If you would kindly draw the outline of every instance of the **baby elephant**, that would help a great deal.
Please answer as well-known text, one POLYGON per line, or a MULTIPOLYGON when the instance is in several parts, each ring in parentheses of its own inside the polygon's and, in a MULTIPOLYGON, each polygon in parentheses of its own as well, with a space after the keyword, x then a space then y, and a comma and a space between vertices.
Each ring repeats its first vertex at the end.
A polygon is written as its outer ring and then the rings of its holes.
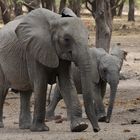
MULTIPOLYGON (((93 95, 94 100, 95 98, 96 107, 96 111, 98 118, 99 121, 105 122, 109 123, 110 121, 111 116, 115 99, 116 94, 117 90, 117 87, 119 83, 119 75, 123 62, 124 59, 126 58, 127 52, 124 51, 117 47, 114 47, 110 52, 110 54, 109 54, 101 48, 90 48, 90 55, 93 61, 92 62, 92 75, 93 85, 92 85, 94 92, 95 90, 95 95, 93 95), (103 100, 106 90, 106 86, 107 82, 110 86, 110 97, 109 104, 107 112, 107 114, 106 116, 105 109, 105 108, 103 104, 103 100)), ((59 84, 57 84, 54 90, 54 94, 52 100, 49 105, 46 112, 46 116, 47 118, 51 118, 54 117, 54 111, 58 102, 62 99, 61 92, 59 88, 59 84)), ((78 94, 82 94, 81 80, 80 77, 79 73, 79 69, 73 64, 72 67, 72 71, 74 83, 76 87, 77 91, 78 94)))

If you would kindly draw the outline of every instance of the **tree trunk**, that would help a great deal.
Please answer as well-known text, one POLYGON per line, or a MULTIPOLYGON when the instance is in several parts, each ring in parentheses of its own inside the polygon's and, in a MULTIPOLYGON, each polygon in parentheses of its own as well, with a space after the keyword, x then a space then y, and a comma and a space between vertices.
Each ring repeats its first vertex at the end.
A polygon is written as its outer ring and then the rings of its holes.
POLYGON ((45 8, 45 4, 44 0, 41 0, 42 8, 45 8))
POLYGON ((62 10, 66 5, 66 1, 68 0, 61 0, 60 3, 59 12, 60 14, 62 10))
POLYGON ((52 0, 45 0, 45 8, 51 10, 52 10, 52 0))
POLYGON ((134 0, 129 0, 129 8, 128 17, 128 21, 135 21, 134 14, 135 8, 135 4, 134 0))
POLYGON ((55 12, 57 12, 57 9, 55 0, 52 0, 52 5, 54 13, 55 12))
POLYGON ((8 23, 10 20, 10 16, 7 5, 6 1, 2 0, 0 0, 0 5, 2 16, 2 17, 4 24, 8 23))
POLYGON ((116 16, 116 8, 112 8, 115 6, 116 0, 111 0, 110 3, 111 8, 112 18, 115 16, 116 16))
POLYGON ((116 15, 121 16, 122 16, 123 6, 124 8, 124 2, 126 1, 122 2, 119 8, 118 9, 118 14, 116 15))
POLYGON ((56 3, 55 5, 55 0, 41 0, 42 4, 42 7, 48 9, 52 11, 57 12, 56 3))
POLYGON ((22 8, 22 4, 17 2, 17 0, 14 0, 14 10, 15 16, 18 16, 23 14, 22 8))
POLYGON ((80 17, 81 4, 80 6, 81 2, 81 0, 69 0, 69 8, 72 9, 75 14, 79 17, 80 17))
POLYGON ((96 10, 95 14, 96 28, 96 47, 98 48, 102 48, 106 50, 108 52, 109 52, 110 46, 111 37, 112 33, 112 20, 111 11, 110 4, 110 0, 96 0, 96 10))

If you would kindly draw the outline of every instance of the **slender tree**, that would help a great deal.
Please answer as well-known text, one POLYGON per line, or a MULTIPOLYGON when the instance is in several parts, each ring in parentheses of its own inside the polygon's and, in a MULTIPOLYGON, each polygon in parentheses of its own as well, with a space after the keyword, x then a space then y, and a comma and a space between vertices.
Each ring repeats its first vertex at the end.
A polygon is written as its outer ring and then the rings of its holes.
POLYGON ((128 17, 128 21, 135 21, 135 15, 134 17, 135 7, 135 1, 133 0, 129 0, 129 8, 128 17))
POLYGON ((57 10, 55 0, 41 0, 42 6, 44 8, 48 9, 52 11, 57 12, 57 10))
POLYGON ((110 0, 111 10, 112 14, 112 18, 115 16, 121 16, 122 14, 123 7, 126 0, 110 0))
POLYGON ((18 0, 13 0, 14 4, 14 10, 15 16, 18 16, 23 14, 22 7, 22 3, 17 1, 18 0))
POLYGON ((60 3, 59 9, 59 13, 61 13, 62 9, 67 6, 66 5, 67 0, 61 0, 60 3))
POLYGON ((123 0, 119 7, 118 8, 118 12, 117 16, 122 16, 122 12, 123 10, 124 4, 126 0, 123 0))
POLYGON ((0 0, 0 5, 2 16, 2 17, 4 24, 8 23, 10 20, 10 15, 8 10, 7 1, 3 0, 0 0))
POLYGON ((72 9, 75 14, 79 17, 80 17, 81 4, 81 0, 69 0, 69 8, 72 9))
POLYGON ((116 8, 114 7, 116 3, 116 0, 111 0, 110 3, 112 15, 112 17, 116 16, 116 8))

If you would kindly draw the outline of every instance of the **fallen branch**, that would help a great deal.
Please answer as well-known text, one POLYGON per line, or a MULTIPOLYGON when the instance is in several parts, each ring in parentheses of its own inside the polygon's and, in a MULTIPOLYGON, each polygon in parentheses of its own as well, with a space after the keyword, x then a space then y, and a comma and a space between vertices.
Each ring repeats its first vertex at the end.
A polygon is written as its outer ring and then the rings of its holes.
POLYGON ((140 61, 140 58, 134 58, 134 61, 140 61))
POLYGON ((138 120, 133 119, 130 121, 126 120, 128 121, 120 124, 122 125, 131 125, 136 124, 140 124, 140 121, 138 120))

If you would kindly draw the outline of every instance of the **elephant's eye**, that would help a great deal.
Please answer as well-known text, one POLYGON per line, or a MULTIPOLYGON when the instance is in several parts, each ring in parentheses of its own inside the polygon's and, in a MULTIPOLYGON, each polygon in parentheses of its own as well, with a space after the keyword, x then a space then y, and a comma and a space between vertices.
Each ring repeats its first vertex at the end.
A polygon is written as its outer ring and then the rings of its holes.
POLYGON ((69 35, 65 35, 64 38, 64 42, 67 46, 68 45, 71 43, 71 37, 69 35))
POLYGON ((103 70, 104 74, 108 73, 107 72, 107 69, 105 67, 103 70))
POLYGON ((64 41, 67 43, 71 42, 70 41, 70 39, 68 38, 64 38, 64 41))

